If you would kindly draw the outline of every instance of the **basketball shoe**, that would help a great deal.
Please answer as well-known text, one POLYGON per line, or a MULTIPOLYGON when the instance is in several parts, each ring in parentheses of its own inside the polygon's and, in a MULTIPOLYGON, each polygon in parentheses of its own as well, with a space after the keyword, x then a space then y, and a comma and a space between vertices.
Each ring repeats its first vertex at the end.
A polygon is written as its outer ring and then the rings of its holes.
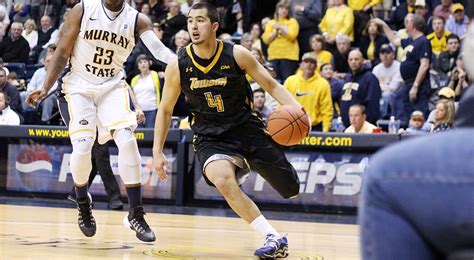
POLYGON ((258 249, 254 252, 254 255, 264 259, 269 258, 269 259, 278 258, 283 258, 288 256, 288 241, 286 236, 281 237, 277 237, 277 236, 272 234, 268 234, 265 241, 264 246, 258 249))
POLYGON ((85 236, 90 237, 94 236, 96 232, 96 223, 92 213, 91 199, 89 198, 84 198, 86 199, 77 200, 76 202, 78 210, 78 224, 81 231, 85 236))
POLYGON ((155 234, 150 228, 144 218, 145 213, 142 206, 137 206, 137 207, 129 209, 129 214, 123 218, 123 224, 136 232, 136 237, 140 240, 146 242, 152 242, 156 240, 155 234))

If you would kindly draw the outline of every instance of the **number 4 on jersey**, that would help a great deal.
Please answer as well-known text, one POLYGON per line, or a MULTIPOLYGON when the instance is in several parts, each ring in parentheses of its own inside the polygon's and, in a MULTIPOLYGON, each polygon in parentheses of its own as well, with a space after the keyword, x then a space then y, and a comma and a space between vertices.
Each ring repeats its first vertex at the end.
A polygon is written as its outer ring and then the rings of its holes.
POLYGON ((219 94, 220 95, 215 95, 213 96, 211 92, 207 92, 203 94, 205 95, 209 107, 218 109, 217 110, 217 112, 224 112, 224 104, 222 98, 223 97, 219 94))

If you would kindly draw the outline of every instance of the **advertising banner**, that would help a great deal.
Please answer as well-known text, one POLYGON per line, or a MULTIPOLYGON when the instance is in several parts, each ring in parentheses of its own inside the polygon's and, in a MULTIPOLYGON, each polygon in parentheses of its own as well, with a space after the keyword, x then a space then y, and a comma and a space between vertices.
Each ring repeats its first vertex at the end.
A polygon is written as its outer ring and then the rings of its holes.
MULTIPOLYGON (((293 199, 283 199, 264 179, 254 172, 251 171, 247 179, 241 187, 255 202, 276 203, 302 205, 340 206, 357 207, 359 197, 363 179, 363 173, 368 165, 370 153, 321 152, 285 152, 288 159, 297 171, 300 181, 300 192, 298 197, 293 199)), ((202 172, 199 163, 195 163, 195 185, 194 198, 208 200, 224 200, 215 188, 208 186, 202 176, 202 172)))
MULTIPOLYGON (((6 189, 10 191, 31 192, 64 193, 65 194, 69 193, 73 186, 73 181, 70 169, 69 163, 72 147, 68 145, 21 144, 10 144, 8 154, 7 181, 6 189)), ((165 154, 172 165, 172 176, 171 180, 165 181, 161 181, 158 176, 152 169, 152 148, 140 148, 142 177, 142 192, 144 198, 163 199, 174 199, 175 195, 174 185, 176 177, 176 153, 170 148, 165 149, 165 154)), ((126 195, 125 188, 118 174, 117 148, 110 148, 111 154, 110 161, 113 172, 119 184, 122 196, 126 195)), ((92 195, 105 195, 103 184, 98 173, 92 185, 89 189, 92 195)))

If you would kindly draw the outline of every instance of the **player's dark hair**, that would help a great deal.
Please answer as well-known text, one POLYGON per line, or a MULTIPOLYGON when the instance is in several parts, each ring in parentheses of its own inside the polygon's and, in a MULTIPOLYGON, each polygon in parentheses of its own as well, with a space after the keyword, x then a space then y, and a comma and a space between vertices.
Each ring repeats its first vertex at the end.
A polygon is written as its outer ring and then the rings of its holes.
POLYGON ((219 15, 217 9, 212 5, 208 3, 204 2, 200 2, 191 6, 191 7, 188 13, 188 15, 191 10, 200 9, 206 9, 207 11, 207 15, 212 23, 216 22, 219 23, 219 15))

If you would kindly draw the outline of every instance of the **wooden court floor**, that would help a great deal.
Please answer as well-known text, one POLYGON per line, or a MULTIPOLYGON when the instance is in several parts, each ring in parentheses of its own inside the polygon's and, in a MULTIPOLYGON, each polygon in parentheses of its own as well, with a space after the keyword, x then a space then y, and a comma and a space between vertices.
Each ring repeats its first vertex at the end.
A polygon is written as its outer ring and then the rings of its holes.
MULTIPOLYGON (((101 210, 93 210, 98 229, 95 236, 91 238, 84 237, 78 228, 76 209, 29 206, 0 205, 0 259, 82 259, 248 259, 255 259, 252 252, 263 243, 262 239, 245 223, 240 218, 199 216, 150 213, 146 215, 146 219, 157 235, 157 241, 153 243, 143 243, 138 240, 132 231, 121 225, 125 211, 121 212, 101 210)), ((286 221, 270 221, 280 233, 288 234, 290 253, 289 259, 306 259, 343 260, 359 259, 358 236, 358 229, 356 225, 333 224, 286 221)))

